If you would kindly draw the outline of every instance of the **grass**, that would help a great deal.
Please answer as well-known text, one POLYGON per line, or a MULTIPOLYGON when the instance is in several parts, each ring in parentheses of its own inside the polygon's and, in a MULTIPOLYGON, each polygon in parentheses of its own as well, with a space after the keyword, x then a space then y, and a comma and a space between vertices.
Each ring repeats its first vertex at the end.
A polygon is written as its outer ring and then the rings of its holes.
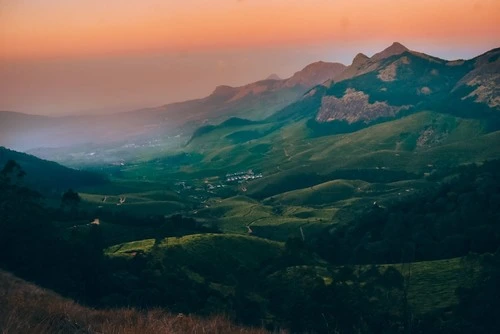
MULTIPOLYGON (((406 189, 419 189, 427 186, 423 175, 450 164, 463 164, 500 156, 500 132, 485 133, 481 121, 428 112, 420 112, 403 118, 379 124, 351 133, 311 137, 305 120, 284 124, 281 128, 266 122, 217 127, 212 131, 196 138, 183 150, 188 153, 181 156, 196 158, 196 162, 175 166, 163 164, 165 153, 161 153, 153 160, 129 164, 122 168, 120 176, 122 180, 114 180, 113 184, 82 191, 84 200, 93 208, 101 205, 113 210, 126 210, 131 213, 152 214, 195 213, 193 217, 216 219, 223 232, 246 234, 248 225, 254 226, 256 232, 261 227, 270 230, 281 240, 285 239, 292 230, 334 220, 336 210, 372 201, 397 200, 406 189), (222 198, 208 208, 201 208, 199 193, 190 197, 185 194, 180 195, 169 190, 169 184, 181 180, 190 182, 196 187, 209 177, 223 177, 224 173, 250 169, 263 173, 264 177, 244 184, 246 193, 234 186, 231 191, 246 195, 246 199, 222 198), (257 132, 265 134, 258 138, 235 144, 231 136, 242 132, 257 132), (319 175, 318 180, 307 186, 294 187, 296 178, 305 173, 319 175), (328 176, 343 170, 352 170, 358 173, 352 178, 328 176), (421 145, 417 143, 422 133, 430 129, 436 133, 421 145), (286 207, 301 207, 304 213, 295 215, 286 207), (283 213, 275 214, 272 208, 277 205, 286 206, 283 213), (402 173, 412 172, 394 182, 390 176, 402 173), (119 196, 127 196, 127 201, 122 206, 116 206, 119 196), (108 195, 112 205, 101 204, 103 194, 108 195), (260 203, 251 200, 247 196, 266 200, 260 203), (266 187, 274 188, 277 193, 270 193, 266 187), (281 227, 284 233, 277 233, 281 227)), ((220 195, 207 194, 200 195, 213 199, 220 195)), ((219 196, 232 196, 230 192, 219 196)))
POLYGON ((268 333, 264 330, 240 327, 232 323, 224 316, 215 316, 207 318, 195 317, 190 315, 174 314, 162 309, 138 310, 132 308, 99 310, 81 306, 73 301, 62 297, 53 292, 38 287, 20 279, 6 272, 0 271, 0 332, 5 334, 24 333, 50 334, 55 333, 98 333, 121 334, 186 333, 247 333, 251 334, 268 333))
POLYGON ((476 278, 481 268, 479 263, 476 259, 458 258, 441 260, 417 262, 411 264, 411 266, 405 265, 392 265, 401 272, 403 276, 410 278, 408 295, 410 303, 416 313, 422 314, 441 309, 448 309, 459 302, 454 291, 460 286, 468 286, 472 284, 476 278))
POLYGON ((133 241, 112 246, 106 249, 105 253, 109 255, 116 256, 121 256, 123 255, 127 256, 139 252, 149 252, 155 243, 155 239, 145 239, 143 240, 133 241))
MULTIPOLYGON (((255 270, 264 261, 280 254, 283 248, 283 244, 246 236, 224 235, 194 235, 180 238, 169 238, 162 241, 161 247, 178 249, 170 255, 174 261, 185 264, 187 269, 199 277, 208 278, 220 289, 228 289, 225 285, 218 284, 226 282, 222 278, 241 266, 255 270)), ((470 286, 476 280, 481 267, 478 260, 474 258, 453 258, 441 260, 417 262, 409 264, 380 265, 381 269, 392 266, 399 270, 404 277, 409 279, 409 301, 415 313, 422 314, 438 310, 445 310, 449 309, 458 302, 455 291, 459 286, 470 286)), ((114 256, 128 256, 138 251, 150 251, 154 243, 152 239, 114 246, 108 249, 107 254, 114 256)), ((289 275, 300 269, 312 270, 328 284, 335 279, 325 267, 321 266, 302 266, 289 268, 285 270, 289 275)), ((300 274, 295 278, 300 280, 300 274)))
POLYGON ((306 188, 288 192, 275 196, 275 200, 283 204, 302 205, 313 205, 330 204, 337 201, 351 198, 356 195, 356 193, 361 191, 361 188, 367 187, 367 183, 362 181, 340 180, 333 180, 306 188))
POLYGON ((284 241, 291 235, 297 235, 300 233, 299 228, 302 227, 306 234, 312 228, 322 227, 331 222, 338 209, 330 207, 318 208, 296 205, 282 205, 277 202, 275 204, 268 202, 263 203, 245 196, 237 196, 224 199, 218 199, 212 202, 210 207, 199 211, 195 217, 200 217, 212 219, 218 221, 218 227, 225 233, 244 234, 248 234, 248 226, 252 231, 252 235, 268 238, 275 240, 284 241), (268 233, 272 230, 272 234, 268 233))
POLYGON ((89 210, 94 210, 100 207, 113 211, 124 211, 136 215, 169 215, 181 212, 186 210, 190 203, 189 199, 181 196, 170 188, 170 184, 154 183, 141 181, 127 180, 113 180, 112 183, 101 186, 83 188, 79 193, 82 200, 82 208, 89 210), (125 198, 125 202, 120 205, 120 198, 125 198), (102 201, 106 196, 106 202, 102 201))
POLYGON ((452 164, 463 164, 500 156, 500 132, 485 133, 480 121, 427 112, 420 112, 403 118, 379 124, 351 133, 311 137, 305 120, 287 124, 280 128, 264 122, 218 127, 213 131, 196 138, 184 149, 188 154, 177 154, 184 159, 195 159, 196 163, 183 163, 177 167, 164 161, 174 161, 171 153, 162 153, 153 160, 123 165, 120 176, 110 184, 83 189, 80 193, 84 201, 81 205, 88 209, 104 208, 114 211, 122 211, 136 215, 168 215, 179 213, 203 220, 215 221, 224 233, 247 235, 249 225, 253 235, 283 241, 291 235, 298 235, 300 227, 308 234, 323 227, 328 223, 340 222, 343 218, 338 215, 339 210, 356 212, 360 208, 376 201, 380 203, 397 201, 417 190, 430 186, 424 175, 452 164), (219 182, 225 173, 249 169, 264 173, 264 178, 225 188, 226 193, 214 194, 203 191, 177 193, 171 190, 174 182, 186 181, 195 188, 203 187, 204 181, 211 177, 210 183, 219 182), (243 132, 262 132, 265 136, 236 144, 230 135, 243 132), (428 129, 436 130, 436 137, 420 146, 418 138, 428 129), (317 175, 311 184, 298 185, 302 174, 317 175), (337 171, 354 170, 353 176, 334 176, 337 171), (390 177, 402 172, 412 172, 395 179, 390 177), (117 205, 120 197, 127 197, 125 204, 117 205), (107 203, 102 203, 103 195, 108 195, 107 203), (242 196, 232 196, 237 192, 242 196))
MULTIPOLYGON (((411 267, 407 264, 402 264, 380 265, 381 271, 390 266, 400 271, 404 278, 409 277, 408 299, 413 312, 420 315, 430 312, 450 310, 458 301, 455 291, 458 287, 470 286, 476 280, 481 269, 478 259, 472 258, 453 258, 451 259, 417 262, 411 263, 411 267)), ((335 279, 335 275, 324 266, 293 266, 274 273, 269 277, 278 277, 285 284, 296 284, 295 282, 300 281, 304 271, 312 273, 317 277, 322 279, 327 284, 331 284, 335 279)), ((307 284, 304 289, 308 289, 307 284)))
MULTIPOLYGON (((228 275, 229 271, 241 268, 256 270, 266 262, 281 255, 283 248, 282 243, 249 236, 225 234, 196 234, 178 238, 172 237, 163 239, 159 246, 171 263, 177 264, 211 282, 220 283, 232 283, 228 275)), ((137 252, 151 252, 155 243, 154 239, 148 239, 112 246, 105 251, 108 256, 116 256, 129 258, 137 252)))
MULTIPOLYGON (((187 151, 200 152, 206 157, 197 168, 204 168, 208 165, 217 168, 240 168, 244 165, 261 169, 267 176, 287 170, 292 170, 306 166, 311 171, 316 171, 324 174, 340 168, 372 168, 385 166, 395 170, 404 170, 412 172, 421 172, 429 163, 436 164, 448 162, 450 157, 446 154, 441 155, 433 153, 437 151, 443 153, 456 147, 461 158, 458 163, 481 160, 485 157, 500 156, 500 145, 490 145, 499 141, 498 135, 485 133, 480 121, 427 112, 420 112, 403 118, 375 125, 352 133, 324 136, 317 138, 309 138, 305 121, 296 122, 277 129, 261 138, 237 145, 220 139, 236 130, 222 129, 199 138, 188 147, 187 151), (428 143, 421 146, 417 146, 417 140, 426 129, 431 129, 433 133, 428 143)), ((240 130, 252 130, 256 125, 239 127, 240 130)))

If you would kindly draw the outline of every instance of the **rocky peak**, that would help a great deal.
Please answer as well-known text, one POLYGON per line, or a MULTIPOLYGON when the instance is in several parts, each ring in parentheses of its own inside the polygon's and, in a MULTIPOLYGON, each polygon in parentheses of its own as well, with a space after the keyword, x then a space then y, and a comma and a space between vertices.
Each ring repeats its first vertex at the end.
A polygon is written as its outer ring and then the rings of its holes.
POLYGON ((286 81, 286 86, 303 85, 301 86, 310 87, 319 84, 329 79, 333 78, 344 70, 346 66, 342 64, 338 63, 333 63, 327 62, 319 61, 308 65, 300 71, 296 72, 293 76, 286 81))
POLYGON ((362 53, 358 53, 353 60, 352 65, 350 66, 358 68, 362 65, 366 63, 370 58, 364 54, 362 53))
POLYGON ((373 61, 378 61, 392 56, 401 54, 407 51, 409 51, 409 49, 405 47, 405 46, 398 42, 394 42, 392 45, 380 52, 371 57, 372 62, 373 61))
POLYGON ((216 87, 214 91, 211 95, 218 96, 225 96, 230 95, 234 92, 235 88, 230 86, 224 85, 220 85, 216 87))

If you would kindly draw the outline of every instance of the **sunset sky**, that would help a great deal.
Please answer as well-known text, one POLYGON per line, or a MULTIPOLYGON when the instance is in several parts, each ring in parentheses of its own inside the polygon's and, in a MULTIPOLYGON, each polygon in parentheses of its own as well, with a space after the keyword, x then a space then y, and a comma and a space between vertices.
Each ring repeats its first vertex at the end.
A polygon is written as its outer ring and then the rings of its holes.
POLYGON ((205 96, 220 84, 239 85, 265 78, 272 73, 287 77, 311 62, 320 60, 350 63, 356 53, 361 52, 371 55, 397 41, 412 49, 449 59, 470 58, 500 45, 500 0, 306 0, 140 0, 0 0, 0 109, 51 115, 124 111, 205 96))

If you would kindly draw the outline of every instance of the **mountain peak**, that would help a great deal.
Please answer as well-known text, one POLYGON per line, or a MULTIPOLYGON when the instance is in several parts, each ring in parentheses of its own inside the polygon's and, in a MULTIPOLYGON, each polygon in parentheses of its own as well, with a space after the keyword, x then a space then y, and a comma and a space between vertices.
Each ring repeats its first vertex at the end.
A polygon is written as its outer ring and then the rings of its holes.
POLYGON ((213 91, 212 95, 225 95, 229 94, 233 92, 235 88, 227 85, 218 85, 220 86, 216 86, 215 90, 213 91))
POLYGON ((362 53, 358 53, 354 58, 351 66, 358 67, 363 64, 368 60, 370 59, 369 57, 362 53))
POLYGON ((301 85, 307 87, 311 87, 334 77, 339 74, 345 69, 345 65, 338 63, 333 63, 321 61, 317 61, 308 65, 301 70, 297 72, 290 78, 286 80, 286 86, 291 87, 297 85, 301 85))
POLYGON ((387 49, 395 48, 400 49, 404 49, 406 51, 410 50, 409 49, 405 47, 405 46, 398 42, 393 42, 389 48, 387 49))
POLYGON ((283 80, 276 74, 274 73, 272 74, 265 79, 266 80, 283 80))
POLYGON ((398 42, 394 42, 392 45, 380 52, 374 55, 371 59, 375 61, 381 60, 392 56, 401 54, 407 51, 409 51, 409 49, 405 47, 405 46, 398 42))

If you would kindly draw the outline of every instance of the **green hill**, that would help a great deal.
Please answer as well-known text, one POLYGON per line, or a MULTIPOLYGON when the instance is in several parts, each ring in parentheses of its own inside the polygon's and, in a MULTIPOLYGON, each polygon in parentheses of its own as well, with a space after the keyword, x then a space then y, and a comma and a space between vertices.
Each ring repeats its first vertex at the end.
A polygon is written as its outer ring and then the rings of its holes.
POLYGON ((71 169, 50 161, 40 159, 34 156, 0 147, 0 166, 4 166, 9 160, 13 160, 17 162, 26 173, 26 183, 31 187, 43 192, 48 192, 66 190, 69 188, 78 188, 86 186, 102 185, 107 182, 106 177, 96 173, 71 169))
MULTIPOLYGON (((241 267, 247 270, 257 270, 267 261, 279 256, 283 249, 283 245, 277 242, 247 236, 224 234, 196 234, 178 238, 172 237, 161 240, 157 246, 161 252, 165 252, 166 256, 171 264, 176 264, 184 267, 206 279, 216 282, 228 283, 228 269, 234 270, 241 267)), ((150 253, 155 246, 155 239, 148 239, 112 246, 105 251, 108 256, 119 256, 132 257, 139 253, 150 253)))

